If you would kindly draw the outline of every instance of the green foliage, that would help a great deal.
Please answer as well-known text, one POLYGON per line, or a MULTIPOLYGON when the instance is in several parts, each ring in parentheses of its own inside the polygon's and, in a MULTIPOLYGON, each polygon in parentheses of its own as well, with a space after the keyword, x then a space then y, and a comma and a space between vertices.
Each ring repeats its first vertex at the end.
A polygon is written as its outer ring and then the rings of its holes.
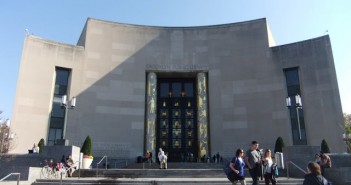
POLYGON ((87 136, 85 140, 81 149, 81 152, 84 154, 82 155, 87 155, 91 156, 92 154, 92 142, 90 136, 87 136))
MULTIPOLYGON (((344 113, 344 119, 345 131, 346 137, 348 137, 351 133, 351 114, 348 114, 344 113)), ((346 148, 347 146, 347 152, 350 153, 351 153, 351 140, 347 139, 349 138, 345 138, 346 148)))
POLYGON ((326 141, 324 140, 326 139, 323 139, 321 145, 321 151, 324 153, 330 153, 330 150, 328 145, 326 141))
POLYGON ((275 146, 274 153, 278 152, 282 152, 283 147, 285 147, 284 141, 283 141, 282 137, 279 136, 276 141, 275 146))
POLYGON ((351 114, 348 114, 344 113, 344 117, 345 131, 346 134, 351 134, 351 114))
POLYGON ((39 149, 39 153, 42 153, 43 151, 44 146, 45 144, 45 140, 42 138, 41 138, 38 144, 39 149))

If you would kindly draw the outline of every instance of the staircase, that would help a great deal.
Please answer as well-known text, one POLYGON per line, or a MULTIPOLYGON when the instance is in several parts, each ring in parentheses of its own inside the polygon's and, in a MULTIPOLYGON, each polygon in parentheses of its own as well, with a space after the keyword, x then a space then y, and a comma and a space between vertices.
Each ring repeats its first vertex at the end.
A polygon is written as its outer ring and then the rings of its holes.
MULTIPOLYGON (((108 185, 117 184, 122 185, 126 184, 131 185, 133 184, 138 185, 197 185, 201 184, 208 185, 229 185, 231 184, 227 179, 223 171, 221 164, 205 163, 168 163, 168 169, 159 169, 159 165, 154 163, 150 164, 146 163, 139 163, 128 166, 126 169, 99 169, 81 170, 79 179, 77 171, 72 178, 67 178, 62 180, 62 184, 67 185, 75 185, 82 184, 95 185, 99 184, 108 185)), ((302 185, 303 179, 288 179, 284 177, 279 177, 277 184, 286 185, 302 185)), ((31 185, 39 185, 46 184, 57 185, 61 184, 61 180, 45 179, 38 179, 31 185)), ((247 184, 252 184, 252 179, 248 176, 248 172, 245 172, 247 176, 246 180, 247 184)), ((262 180, 260 184, 265 184, 262 180)))

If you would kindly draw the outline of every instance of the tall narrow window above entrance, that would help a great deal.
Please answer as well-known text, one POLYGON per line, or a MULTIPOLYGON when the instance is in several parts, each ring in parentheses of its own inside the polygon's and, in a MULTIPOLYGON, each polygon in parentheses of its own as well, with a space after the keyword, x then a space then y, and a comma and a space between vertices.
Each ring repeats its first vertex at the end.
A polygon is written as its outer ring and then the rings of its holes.
POLYGON ((291 107, 289 108, 290 114, 290 119, 292 131, 293 140, 293 144, 296 145, 307 145, 306 132, 304 119, 303 108, 301 107, 297 107, 296 104, 295 96, 297 95, 301 95, 300 85, 299 78, 298 68, 291 68, 289 69, 285 69, 284 72, 285 73, 287 89, 288 97, 290 97, 291 103, 291 107))
POLYGON ((70 77, 70 69, 62 68, 57 67, 55 70, 55 85, 53 97, 53 103, 51 112, 50 123, 48 138, 48 145, 54 145, 57 139, 62 139, 62 135, 64 126, 65 111, 66 110, 61 108, 61 97, 66 94, 67 94, 69 75, 70 77))

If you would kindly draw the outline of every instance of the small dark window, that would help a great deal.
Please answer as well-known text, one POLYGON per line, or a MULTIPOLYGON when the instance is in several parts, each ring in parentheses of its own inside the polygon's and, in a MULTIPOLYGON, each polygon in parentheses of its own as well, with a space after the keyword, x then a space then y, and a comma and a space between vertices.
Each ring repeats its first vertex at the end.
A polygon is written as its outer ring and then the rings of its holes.
POLYGON ((169 94, 168 94, 170 91, 169 87, 169 83, 160 83, 160 97, 163 97, 164 98, 169 96, 169 94))
POLYGON ((181 83, 172 83, 172 93, 174 97, 181 97, 182 88, 181 83))
POLYGON ((193 97, 194 96, 194 92, 193 83, 185 83, 184 85, 184 89, 187 97, 193 97))

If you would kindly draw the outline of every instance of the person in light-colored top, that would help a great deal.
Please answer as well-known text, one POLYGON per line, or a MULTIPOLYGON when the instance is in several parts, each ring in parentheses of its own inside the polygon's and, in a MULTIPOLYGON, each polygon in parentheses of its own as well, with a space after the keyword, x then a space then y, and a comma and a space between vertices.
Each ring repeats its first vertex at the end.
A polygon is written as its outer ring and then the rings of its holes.
POLYGON ((252 141, 251 146, 251 148, 246 152, 245 157, 245 162, 249 170, 250 175, 253 181, 252 185, 258 185, 259 183, 258 184, 259 178, 258 180, 259 172, 259 166, 261 162, 261 156, 259 151, 258 148, 259 145, 257 141, 252 141))
POLYGON ((265 185, 269 185, 271 181, 272 185, 276 185, 276 181, 274 177, 274 173, 272 168, 276 166, 276 165, 273 161, 271 155, 271 150, 267 149, 264 154, 264 158, 262 159, 264 167, 264 173, 265 185))
POLYGON ((164 150, 163 152, 162 148, 159 148, 158 156, 160 163, 160 169, 167 169, 167 155, 165 155, 164 150))
POLYGON ((34 143, 34 145, 32 149, 33 151, 33 153, 39 153, 39 149, 40 150, 38 146, 34 143))

